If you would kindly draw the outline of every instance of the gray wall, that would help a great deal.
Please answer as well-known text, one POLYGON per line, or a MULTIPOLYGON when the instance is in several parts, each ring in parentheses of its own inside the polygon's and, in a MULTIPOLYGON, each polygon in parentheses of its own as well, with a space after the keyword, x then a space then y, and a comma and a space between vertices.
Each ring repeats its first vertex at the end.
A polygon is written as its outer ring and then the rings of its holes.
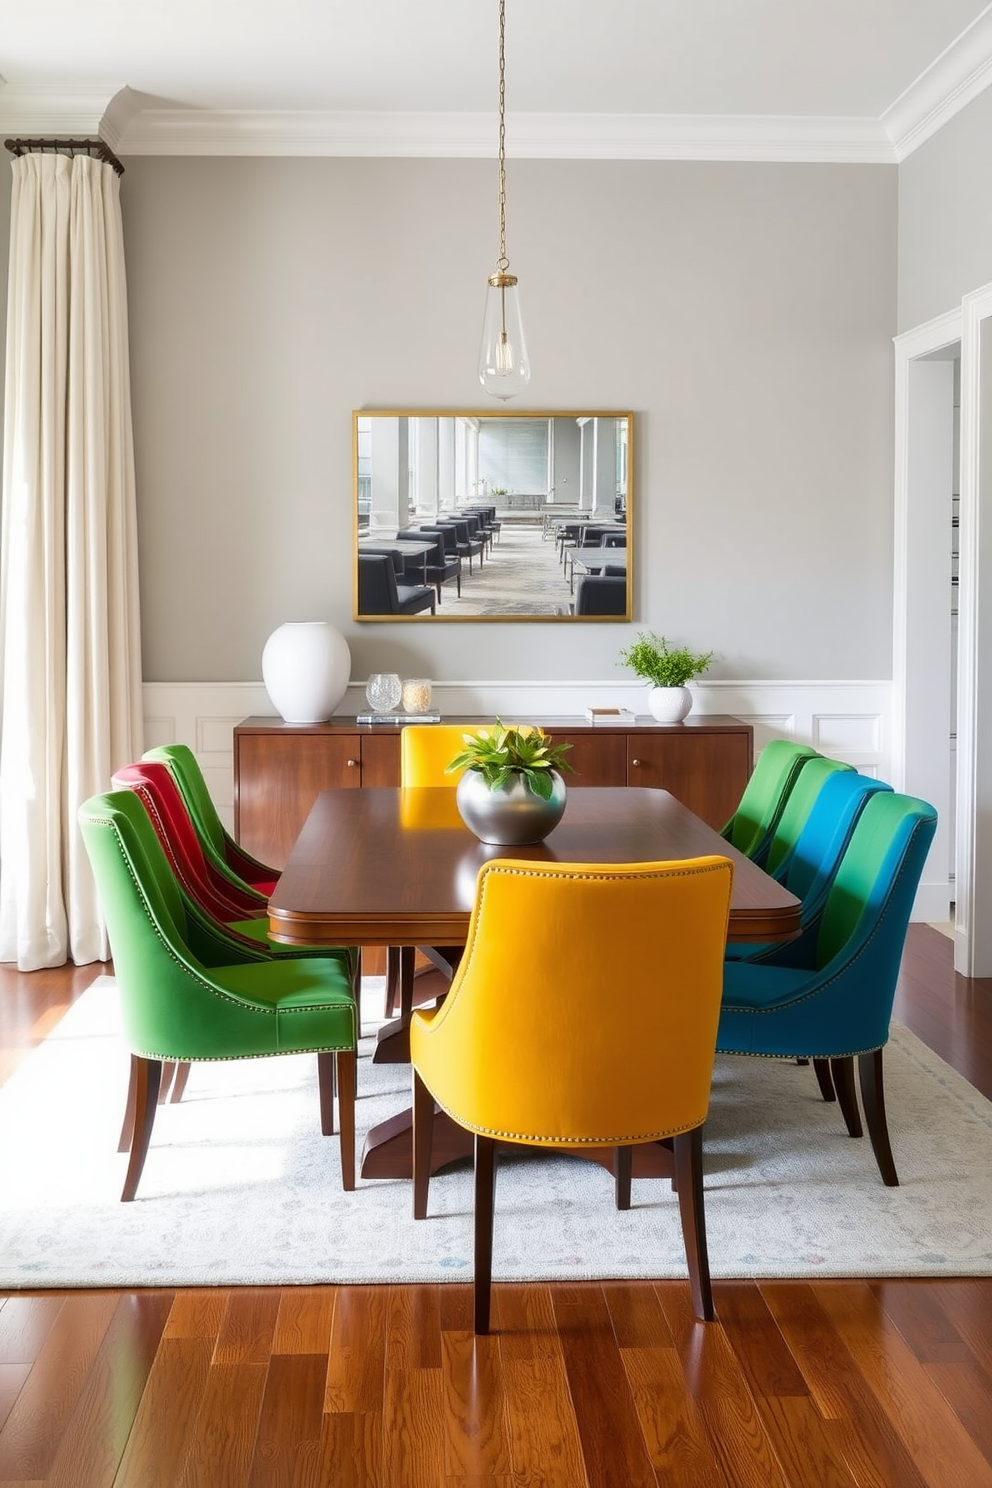
POLYGON ((965 294, 992 282, 992 193, 988 189, 992 160, 992 89, 988 89, 903 162, 899 177, 899 329, 904 332, 957 307, 965 294))
MULTIPOLYGON (((514 407, 626 409, 635 412, 634 519, 637 525, 635 622, 717 655, 712 678, 877 678, 891 675, 892 348, 896 319, 897 170, 893 167, 510 161, 508 168, 508 248, 521 293, 534 379, 514 407)), ((283 619, 329 617, 349 636, 355 677, 386 668, 443 679, 612 678, 628 626, 356 624, 351 620, 351 410, 362 407, 493 408, 474 376, 486 279, 497 251, 495 165, 484 161, 130 158, 122 184, 131 324, 145 679, 161 681, 257 680, 264 638, 283 619)))

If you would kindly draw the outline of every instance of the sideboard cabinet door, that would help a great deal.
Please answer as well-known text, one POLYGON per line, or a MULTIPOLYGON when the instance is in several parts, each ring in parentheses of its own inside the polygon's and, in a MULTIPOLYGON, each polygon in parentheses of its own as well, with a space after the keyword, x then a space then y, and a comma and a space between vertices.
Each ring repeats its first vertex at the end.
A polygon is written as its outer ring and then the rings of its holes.
POLYGON ((361 788, 361 741, 360 737, 301 731, 297 732, 243 733, 235 735, 236 834, 241 846, 264 862, 281 870, 318 794, 325 789, 361 788))
POLYGON ((571 746, 565 758, 570 769, 562 774, 567 788, 586 786, 624 786, 627 782, 627 736, 622 733, 589 730, 575 733, 560 730, 551 725, 549 729, 555 743, 566 743, 571 746))
POLYGON ((627 737, 628 762, 627 785, 665 789, 716 830, 720 830, 734 813, 750 774, 751 750, 750 733, 725 731, 710 733, 695 729, 690 733, 644 731, 627 737))

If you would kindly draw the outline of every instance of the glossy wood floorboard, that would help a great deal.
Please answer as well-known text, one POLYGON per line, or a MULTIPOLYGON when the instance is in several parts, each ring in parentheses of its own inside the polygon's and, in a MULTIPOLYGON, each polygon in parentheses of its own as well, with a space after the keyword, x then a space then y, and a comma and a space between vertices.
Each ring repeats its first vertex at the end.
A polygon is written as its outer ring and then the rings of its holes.
MULTIPOLYGON (((471 1333, 471 1291, 467 1285, 0 1294, 0 1488, 371 1488, 830 1488, 992 1488, 992 1280, 884 1281, 716 1283, 717 1324, 696 1325, 683 1282, 496 1286, 493 1335, 476 1340, 471 1333)), ((968 981, 953 974, 950 942, 929 927, 913 926, 908 941, 895 1015, 992 1099, 992 981, 968 981)), ((0 1081, 37 1045, 101 966, 21 975, 0 966, 0 1081)))

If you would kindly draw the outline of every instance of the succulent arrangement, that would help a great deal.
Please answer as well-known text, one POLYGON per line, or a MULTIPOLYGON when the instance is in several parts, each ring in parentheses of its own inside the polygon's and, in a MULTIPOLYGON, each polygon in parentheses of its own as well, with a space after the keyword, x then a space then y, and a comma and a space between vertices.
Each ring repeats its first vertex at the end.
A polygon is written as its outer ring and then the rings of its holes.
POLYGON ((552 772, 570 771, 572 767, 565 762, 565 754, 572 746, 567 743, 553 743, 551 737, 534 725, 504 725, 498 717, 493 726, 462 735, 466 746, 447 766, 448 771, 470 769, 480 775, 491 789, 497 789, 510 783, 516 775, 533 794, 545 800, 551 799, 553 784, 552 772))

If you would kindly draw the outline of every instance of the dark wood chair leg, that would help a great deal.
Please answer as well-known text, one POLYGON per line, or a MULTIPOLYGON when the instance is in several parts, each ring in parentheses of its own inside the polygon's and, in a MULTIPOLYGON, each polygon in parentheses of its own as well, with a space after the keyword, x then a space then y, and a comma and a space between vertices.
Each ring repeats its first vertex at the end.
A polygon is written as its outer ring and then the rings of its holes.
POLYGON ((162 1060, 162 1072, 157 1101, 161 1104, 166 1102, 175 1075, 176 1065, 173 1060, 162 1060))
POLYGON ((702 1151, 702 1127, 675 1136, 673 1143, 679 1205, 693 1307, 696 1317, 704 1321, 713 1321, 714 1313, 706 1237, 703 1192, 702 1151))
POLYGON ((400 948, 395 946, 388 946, 386 953, 386 975, 384 1016, 390 1018, 395 1015, 399 993, 400 975, 400 948))
POLYGON ((409 1023, 413 1008, 413 992, 416 949, 412 946, 399 947, 399 1015, 402 1022, 409 1023))
POLYGON ((324 1051, 317 1054, 321 1131, 324 1136, 333 1135, 335 1130, 334 1101, 336 1086, 336 1056, 334 1052, 324 1051))
POLYGON ((615 1195, 616 1209, 624 1211, 629 1210, 631 1206, 632 1162, 632 1147, 628 1145, 615 1148, 614 1157, 615 1195))
POLYGON ((474 1330, 477 1335, 489 1334, 490 1322, 493 1231, 495 1184, 495 1141, 476 1133, 474 1141, 475 1154, 474 1165, 474 1330))
POLYGON ((130 1152, 133 1137, 138 1055, 131 1054, 130 1059, 129 1079, 125 1110, 118 1145, 118 1152, 130 1152))
POLYGON ((413 1211, 415 1220, 427 1217, 435 1104, 433 1096, 415 1069, 413 1075, 413 1155, 412 1160, 413 1176, 413 1211))
POLYGON ((860 1083, 867 1127, 872 1147, 884 1184, 891 1187, 898 1186, 899 1182, 891 1149, 886 1117, 884 1098, 882 1049, 858 1056, 860 1083))
POLYGON ((814 1070, 822 1097, 825 1102, 836 1102, 836 1095, 830 1071, 829 1061, 825 1059, 813 1059, 814 1070))
POLYGON ((133 1056, 135 1062, 132 1067, 134 1074, 135 1098, 133 1130, 130 1149, 130 1159, 121 1198, 121 1202, 129 1202, 134 1198, 144 1165, 155 1117, 162 1074, 162 1061, 133 1056))
POLYGON ((340 1139, 340 1155, 343 1190, 349 1192, 354 1190, 356 1173, 356 1146, 355 1113, 357 1075, 357 1055, 355 1050, 340 1050, 334 1057, 338 1095, 340 1139))
POLYGON ((176 1061, 170 1095, 170 1103, 179 1103, 183 1099, 191 1068, 191 1061, 176 1061))
POLYGON ((832 1081, 840 1108, 846 1124, 849 1135, 853 1138, 861 1138, 863 1131, 855 1086, 853 1057, 831 1058, 829 1064, 832 1081))

